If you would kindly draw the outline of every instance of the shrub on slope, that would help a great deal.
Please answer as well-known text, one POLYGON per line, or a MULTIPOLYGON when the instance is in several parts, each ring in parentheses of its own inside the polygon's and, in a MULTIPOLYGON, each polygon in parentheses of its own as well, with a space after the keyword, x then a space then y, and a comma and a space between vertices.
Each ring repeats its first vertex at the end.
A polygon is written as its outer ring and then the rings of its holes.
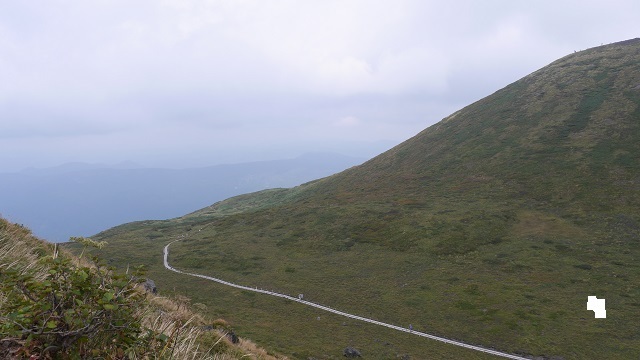
MULTIPOLYGON (((234 359, 250 354, 259 359, 274 359, 248 341, 235 345, 228 340, 225 327, 203 327, 205 319, 194 313, 183 303, 145 293, 138 284, 143 277, 139 268, 131 274, 121 274, 94 259, 93 264, 60 251, 52 245, 34 238, 28 229, 0 219, 0 358, 8 359, 234 359)), ((77 239, 86 245, 99 245, 87 239, 77 239)))

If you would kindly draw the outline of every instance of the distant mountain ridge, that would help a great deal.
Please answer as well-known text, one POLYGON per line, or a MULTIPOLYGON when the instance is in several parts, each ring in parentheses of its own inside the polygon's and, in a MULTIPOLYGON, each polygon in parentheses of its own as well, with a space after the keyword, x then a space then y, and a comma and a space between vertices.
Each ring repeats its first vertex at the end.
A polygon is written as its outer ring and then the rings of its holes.
POLYGON ((20 171, 8 172, 4 173, 40 174, 66 173, 69 172, 80 171, 94 169, 133 169, 146 168, 134 162, 125 161, 123 162, 111 165, 103 164, 97 164, 78 162, 72 162, 66 163, 56 166, 44 168, 38 168, 30 167, 20 171))
MULTIPOLYGON (((165 244, 179 236, 184 240, 172 245, 172 267, 218 277, 231 282, 305 296, 315 302, 389 323, 410 324, 418 330, 535 358, 572 360, 602 358, 633 359, 640 358, 640 324, 635 319, 640 308, 640 211, 640 38, 573 53, 458 111, 383 154, 341 173, 286 190, 269 190, 228 199, 171 221, 128 224, 99 233, 97 238, 113 245, 102 254, 117 264, 143 262, 158 274, 165 274, 157 255, 165 244), (588 295, 607 299, 607 319, 596 319, 585 308, 588 295)), ((319 340, 340 334, 376 359, 398 358, 402 351, 416 358, 471 359, 473 355, 454 354, 410 339, 386 341, 390 334, 328 322, 309 324, 310 313, 296 314, 292 305, 280 304, 284 310, 276 313, 274 303, 245 293, 229 293, 168 277, 165 284, 201 297, 201 301, 239 324, 250 324, 258 339, 276 344, 284 353, 318 357, 336 353, 336 345, 319 340)))
POLYGON ((306 154, 295 159, 266 161, 185 169, 141 168, 130 162, 112 166, 73 163, 47 169, 29 169, 16 173, 0 173, 0 212, 3 216, 31 227, 36 235, 51 241, 67 241, 70 236, 90 236, 105 228, 125 222, 139 220, 172 218, 235 195, 275 187, 291 187, 316 178, 327 176, 364 161, 364 159, 334 154, 306 154))

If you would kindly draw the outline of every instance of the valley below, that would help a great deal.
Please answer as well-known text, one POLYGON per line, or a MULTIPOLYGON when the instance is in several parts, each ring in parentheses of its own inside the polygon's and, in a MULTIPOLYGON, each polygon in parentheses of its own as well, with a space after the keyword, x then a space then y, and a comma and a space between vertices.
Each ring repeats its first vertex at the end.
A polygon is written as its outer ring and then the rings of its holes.
POLYGON ((569 360, 604 358, 635 359, 640 356, 640 325, 635 319, 640 308, 640 213, 640 40, 636 39, 578 52, 565 57, 460 110, 381 155, 340 173, 286 189, 270 189, 231 198, 171 220, 132 222, 99 233, 93 238, 110 244, 96 253, 115 266, 146 264, 161 293, 187 295, 211 316, 227 319, 238 333, 294 359, 339 359, 347 347, 357 348, 366 359, 489 359, 493 356, 311 308, 290 299, 273 297, 169 271, 163 265, 163 247, 172 242, 170 262, 175 269, 283 294, 304 294, 304 300, 377 321, 526 358, 569 360), (607 319, 597 319, 585 306, 589 295, 607 299, 607 319))

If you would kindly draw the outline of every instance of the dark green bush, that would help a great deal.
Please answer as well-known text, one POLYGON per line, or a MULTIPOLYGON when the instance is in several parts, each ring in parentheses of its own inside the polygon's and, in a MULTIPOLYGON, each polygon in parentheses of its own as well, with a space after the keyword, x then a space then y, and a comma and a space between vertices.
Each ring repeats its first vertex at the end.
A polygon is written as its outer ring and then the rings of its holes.
POLYGON ((119 274, 95 261, 96 266, 82 266, 69 259, 55 254, 39 259, 48 271, 44 274, 26 270, 7 269, 0 272, 0 293, 3 297, 0 315, 0 337, 5 348, 13 348, 17 357, 28 358, 33 354, 55 359, 119 359, 134 358, 146 353, 155 342, 162 342, 162 336, 140 336, 146 331, 141 324, 145 298, 144 293, 136 289, 137 279, 141 279, 140 268, 132 275, 119 274))

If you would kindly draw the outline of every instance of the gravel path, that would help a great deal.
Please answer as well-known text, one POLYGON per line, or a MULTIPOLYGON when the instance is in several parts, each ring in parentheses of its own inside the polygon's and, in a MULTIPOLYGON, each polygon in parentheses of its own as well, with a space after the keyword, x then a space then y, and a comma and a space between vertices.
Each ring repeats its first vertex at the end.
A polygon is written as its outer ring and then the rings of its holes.
POLYGON ((236 288, 248 291, 260 293, 282 298, 293 301, 339 315, 350 318, 404 332, 457 346, 490 354, 506 358, 520 360, 530 360, 530 358, 526 358, 493 350, 448 339, 402 327, 359 316, 347 313, 318 304, 304 300, 300 297, 296 297, 266 290, 236 284, 212 277, 194 273, 190 273, 176 269, 169 265, 168 261, 169 251, 169 246, 174 242, 171 242, 164 247, 164 267, 169 270, 181 274, 205 279, 236 288))

